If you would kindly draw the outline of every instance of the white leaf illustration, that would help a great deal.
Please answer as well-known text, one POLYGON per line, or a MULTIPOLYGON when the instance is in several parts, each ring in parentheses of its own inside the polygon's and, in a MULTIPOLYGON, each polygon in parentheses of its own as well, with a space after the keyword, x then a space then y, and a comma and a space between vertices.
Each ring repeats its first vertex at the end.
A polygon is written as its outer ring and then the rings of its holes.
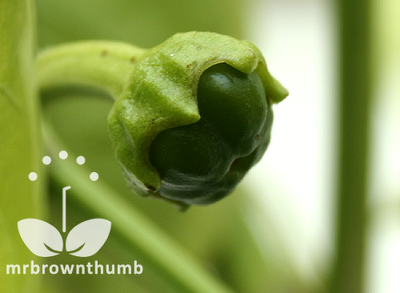
POLYGON ((18 229, 21 237, 25 244, 29 249, 33 253, 38 256, 43 257, 49 257, 57 255, 63 250, 63 241, 62 237, 60 233, 55 227, 48 223, 44 221, 37 219, 29 218, 18 221, 18 229))
POLYGON ((74 256, 83 257, 88 257, 93 255, 99 251, 104 244, 108 237, 111 229, 111 222, 107 220, 98 218, 88 220, 79 224, 72 229, 68 235, 66 241, 66 248, 67 252, 74 256))

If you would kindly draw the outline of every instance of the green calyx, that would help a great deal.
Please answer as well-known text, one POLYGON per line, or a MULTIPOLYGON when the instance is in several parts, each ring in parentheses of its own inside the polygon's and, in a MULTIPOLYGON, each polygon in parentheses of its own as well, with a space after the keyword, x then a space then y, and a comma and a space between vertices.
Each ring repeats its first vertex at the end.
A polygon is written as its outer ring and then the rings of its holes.
POLYGON ((109 126, 112 143, 129 185, 136 192, 144 196, 155 195, 187 204, 204 204, 213 202, 229 193, 253 164, 259 159, 268 145, 270 124, 265 122, 272 120, 272 113, 270 103, 279 102, 287 96, 287 92, 268 72, 265 61, 260 52, 253 44, 215 33, 201 32, 190 32, 175 35, 160 45, 148 51, 141 56, 133 68, 129 84, 114 105, 109 116, 109 126), (246 97, 249 88, 238 86, 243 92, 236 96, 236 89, 228 87, 225 97, 219 101, 213 99, 212 95, 202 101, 198 100, 198 93, 207 97, 207 91, 220 92, 220 88, 207 85, 208 81, 199 84, 203 73, 221 63, 227 64, 216 68, 229 72, 233 76, 241 76, 250 87, 250 95, 246 97), (239 114, 240 122, 230 124, 239 114), (206 123, 202 112, 208 117, 206 123), (183 126, 189 126, 180 133, 183 126), (205 102, 203 108, 198 104, 205 102), (179 163, 186 160, 187 164, 179 163))

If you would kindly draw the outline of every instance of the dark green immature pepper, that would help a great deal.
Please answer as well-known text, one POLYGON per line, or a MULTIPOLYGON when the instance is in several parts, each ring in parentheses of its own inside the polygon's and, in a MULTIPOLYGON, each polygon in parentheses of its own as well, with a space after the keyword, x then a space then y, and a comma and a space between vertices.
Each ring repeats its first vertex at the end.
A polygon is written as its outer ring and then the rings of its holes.
POLYGON ((248 74, 235 69, 229 65, 222 63, 209 68, 201 75, 198 87, 197 98, 201 119, 194 124, 168 129, 157 135, 150 148, 150 160, 160 175, 162 182, 159 192, 164 197, 190 204, 207 204, 212 203, 224 197, 231 192, 247 172, 261 157, 268 145, 270 138, 270 131, 272 123, 272 111, 260 78, 256 72, 248 74))
POLYGON ((215 202, 229 194, 253 165, 261 158, 269 143, 272 120, 271 104, 281 102, 288 94, 286 90, 268 71, 265 60, 257 47, 250 42, 237 40, 228 36, 207 32, 188 32, 176 34, 158 46, 147 50, 124 44, 112 42, 87 42, 63 46, 43 53, 39 59, 39 78, 42 88, 73 85, 97 87, 107 91, 116 99, 108 118, 109 132, 114 150, 128 184, 133 192, 143 196, 161 198, 179 205, 203 205, 215 202))

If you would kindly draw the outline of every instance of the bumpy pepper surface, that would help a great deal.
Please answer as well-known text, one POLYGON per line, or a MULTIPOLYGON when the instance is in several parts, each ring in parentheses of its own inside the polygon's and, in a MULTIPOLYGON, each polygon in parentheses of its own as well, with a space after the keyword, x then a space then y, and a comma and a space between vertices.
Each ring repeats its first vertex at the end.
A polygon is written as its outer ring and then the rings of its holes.
POLYGON ((130 84, 115 104, 109 116, 110 132, 114 148, 128 182, 134 192, 147 196, 153 195, 178 203, 203 205, 215 202, 229 194, 252 166, 261 158, 269 143, 272 118, 271 104, 279 102, 287 96, 287 91, 268 72, 265 61, 260 52, 254 45, 246 41, 240 41, 230 37, 212 33, 191 32, 175 35, 162 44, 146 52, 135 65, 130 84))

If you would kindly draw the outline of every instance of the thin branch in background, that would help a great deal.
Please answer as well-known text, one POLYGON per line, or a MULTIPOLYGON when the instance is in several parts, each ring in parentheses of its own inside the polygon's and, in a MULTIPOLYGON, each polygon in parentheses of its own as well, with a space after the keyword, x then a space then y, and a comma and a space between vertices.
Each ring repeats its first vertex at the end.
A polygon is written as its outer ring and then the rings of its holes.
POLYGON ((340 95, 339 100, 339 144, 337 210, 336 253, 331 282, 329 292, 345 293, 363 293, 364 281, 366 228, 367 224, 366 205, 367 192, 370 120, 370 106, 372 98, 371 57, 371 20, 370 1, 364 0, 337 0, 339 31, 339 63, 340 67, 339 76, 340 95))

